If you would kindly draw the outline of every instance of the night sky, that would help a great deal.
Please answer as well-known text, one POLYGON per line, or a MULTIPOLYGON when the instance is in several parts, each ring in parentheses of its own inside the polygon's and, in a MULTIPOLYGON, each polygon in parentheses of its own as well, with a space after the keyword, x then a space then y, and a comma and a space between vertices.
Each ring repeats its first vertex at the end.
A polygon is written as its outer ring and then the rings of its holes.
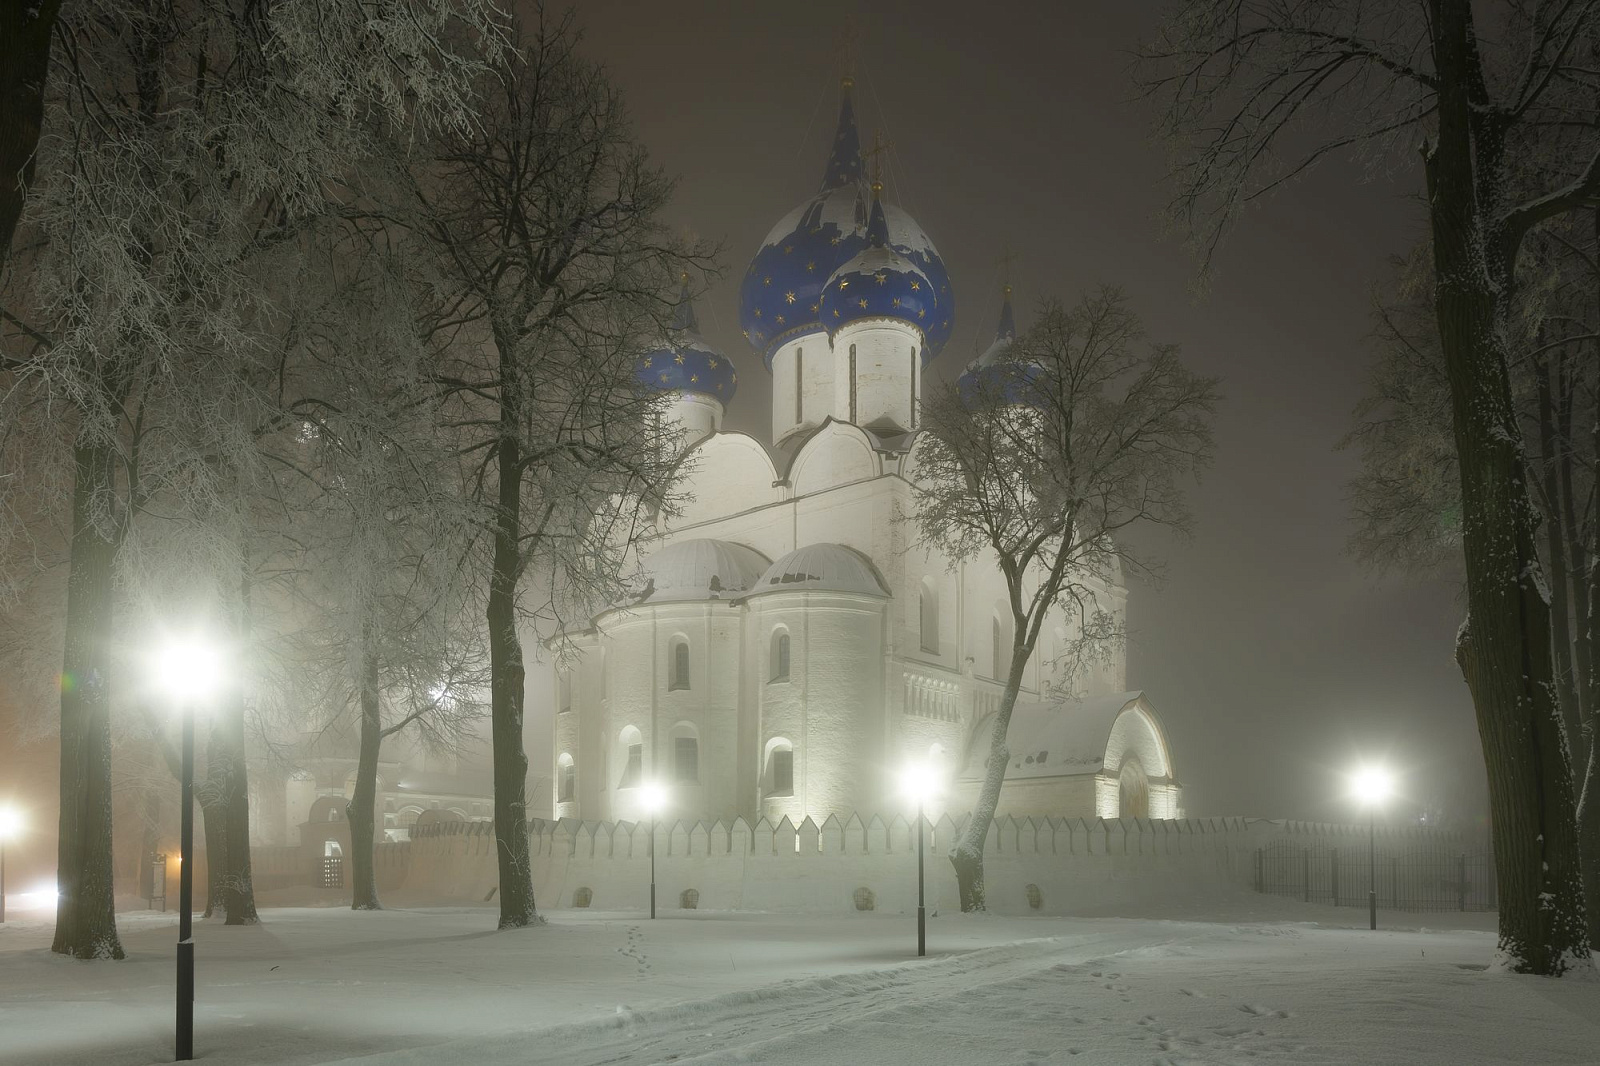
POLYGON ((1384 173, 1332 162, 1248 214, 1223 248, 1210 289, 1196 296, 1196 262, 1163 227, 1165 148, 1152 138, 1152 107, 1138 100, 1128 72, 1131 52, 1153 27, 1156 5, 1116 3, 639 4, 630 0, 583 0, 588 53, 604 62, 629 101, 641 139, 680 183, 671 222, 724 245, 723 274, 699 305, 702 332, 738 362, 741 384, 724 426, 770 440, 770 377, 739 335, 737 281, 771 226, 817 187, 837 118, 842 30, 853 11, 859 28, 856 101, 864 143, 879 129, 893 145, 885 195, 908 209, 938 245, 956 288, 956 335, 931 369, 949 379, 992 337, 999 306, 1000 256, 1011 249, 1021 328, 1039 297, 1073 298, 1103 281, 1124 286, 1155 339, 1179 343, 1194 367, 1224 379, 1215 467, 1191 497, 1197 519, 1193 543, 1161 543, 1169 570, 1162 588, 1133 587, 1129 685, 1147 690, 1167 725, 1190 813, 1350 819, 1341 775, 1361 757, 1385 758, 1400 772, 1411 812, 1443 798, 1448 814, 1475 824, 1483 812, 1483 773, 1470 701, 1450 654, 1464 606, 1454 580, 1372 576, 1345 548, 1351 527, 1344 492, 1357 457, 1335 450, 1365 385, 1372 287, 1387 277, 1387 258, 1412 246, 1423 229, 1418 172, 1406 159, 1384 173))

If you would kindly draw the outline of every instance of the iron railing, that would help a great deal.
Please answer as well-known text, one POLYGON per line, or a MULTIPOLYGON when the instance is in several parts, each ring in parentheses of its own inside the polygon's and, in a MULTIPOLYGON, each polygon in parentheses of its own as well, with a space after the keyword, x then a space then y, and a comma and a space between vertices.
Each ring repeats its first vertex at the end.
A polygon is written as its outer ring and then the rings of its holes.
POLYGON ((1458 845, 1420 841, 1388 842, 1379 848, 1372 866, 1367 842, 1332 845, 1278 841, 1257 849, 1255 856, 1255 888, 1259 892, 1337 906, 1367 906, 1369 887, 1375 889, 1379 908, 1407 911, 1488 911, 1497 909, 1493 856, 1485 849, 1463 849, 1458 845))

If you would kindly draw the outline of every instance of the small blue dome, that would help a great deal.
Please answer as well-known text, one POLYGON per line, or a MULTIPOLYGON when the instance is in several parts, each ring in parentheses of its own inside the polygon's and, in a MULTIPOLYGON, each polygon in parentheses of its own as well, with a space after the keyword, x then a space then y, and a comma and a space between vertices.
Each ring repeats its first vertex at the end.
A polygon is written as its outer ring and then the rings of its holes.
MULTIPOLYGON (((824 284, 837 270, 867 248, 868 204, 862 186, 862 159, 849 81, 844 82, 839 123, 820 192, 791 211, 772 230, 753 259, 740 287, 740 317, 743 334, 769 367, 776 348, 795 337, 824 332, 832 325, 823 321, 821 298, 824 284)), ((918 224, 907 213, 887 204, 884 209, 888 245, 923 273, 937 302, 937 313, 930 307, 923 322, 925 360, 931 360, 951 337, 954 303, 947 269, 935 247, 918 224)))
POLYGON ((731 362, 700 336, 687 280, 685 276, 674 319, 667 336, 661 344, 640 356, 635 367, 636 381, 650 389, 662 392, 680 391, 705 395, 727 403, 736 392, 737 376, 731 362))
MULTIPOLYGON (((868 246, 833 274, 826 283, 821 296, 822 323, 830 336, 851 322, 868 318, 889 318, 904 322, 916 328, 926 339, 928 322, 939 315, 939 304, 932 284, 923 272, 888 245, 886 216, 875 184, 872 209, 867 230, 868 246)), ((924 344, 924 365, 929 360, 924 344)))
POLYGON ((1006 285, 1003 291, 1003 303, 994 341, 958 378, 957 389, 963 400, 969 403, 984 395, 997 395, 1011 403, 1021 402, 1027 398, 1042 371, 1034 363, 1011 357, 1017 334, 1011 300, 1011 285, 1006 285))

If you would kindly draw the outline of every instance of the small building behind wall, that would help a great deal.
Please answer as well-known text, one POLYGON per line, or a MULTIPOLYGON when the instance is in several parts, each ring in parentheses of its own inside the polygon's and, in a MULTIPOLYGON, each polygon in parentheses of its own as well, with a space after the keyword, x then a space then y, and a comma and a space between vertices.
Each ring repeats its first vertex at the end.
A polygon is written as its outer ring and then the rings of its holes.
MULTIPOLYGON (((1172 819, 1183 817, 1181 792, 1162 725, 1147 697, 1139 690, 1073 701, 1047 703, 1018 700, 1006 734, 1010 760, 996 815, 1102 818, 1133 817, 1172 819)), ((965 764, 953 788, 948 807, 954 810, 973 808, 987 765, 994 721, 993 712, 981 718, 971 733, 965 764)))

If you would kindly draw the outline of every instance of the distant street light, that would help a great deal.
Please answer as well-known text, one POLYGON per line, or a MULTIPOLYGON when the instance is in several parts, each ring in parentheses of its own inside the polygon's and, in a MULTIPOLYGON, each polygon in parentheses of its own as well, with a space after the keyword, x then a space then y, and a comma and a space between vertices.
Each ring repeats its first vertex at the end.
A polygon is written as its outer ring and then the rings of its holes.
POLYGON ((1377 930, 1377 909, 1375 885, 1375 811, 1393 792, 1393 776, 1383 767, 1368 765, 1357 769, 1350 779, 1351 793, 1356 801, 1367 808, 1369 816, 1369 926, 1371 930, 1377 930))
POLYGON ((197 706, 221 687, 223 675, 222 652, 202 638, 192 637, 183 640, 171 639, 156 652, 151 663, 153 679, 158 687, 177 702, 182 722, 182 760, 181 785, 179 939, 177 947, 176 1061, 193 1059, 193 1008, 195 995, 194 948, 192 933, 193 805, 194 801, 194 731, 197 706))
POLYGON ((647 782, 641 787, 640 798, 645 809, 650 816, 649 848, 650 866, 650 919, 656 918, 656 887, 655 842, 657 817, 665 806, 667 797, 665 788, 657 782, 647 782))
POLYGON ((21 812, 12 806, 0 807, 0 924, 6 921, 5 896, 5 874, 6 870, 5 847, 8 840, 20 834, 22 825, 21 812))
POLYGON ((938 775, 932 766, 926 763, 912 763, 902 770, 900 782, 902 794, 916 803, 918 886, 917 926, 918 957, 926 956, 925 858, 924 811, 926 803, 937 797, 939 782, 938 775))

